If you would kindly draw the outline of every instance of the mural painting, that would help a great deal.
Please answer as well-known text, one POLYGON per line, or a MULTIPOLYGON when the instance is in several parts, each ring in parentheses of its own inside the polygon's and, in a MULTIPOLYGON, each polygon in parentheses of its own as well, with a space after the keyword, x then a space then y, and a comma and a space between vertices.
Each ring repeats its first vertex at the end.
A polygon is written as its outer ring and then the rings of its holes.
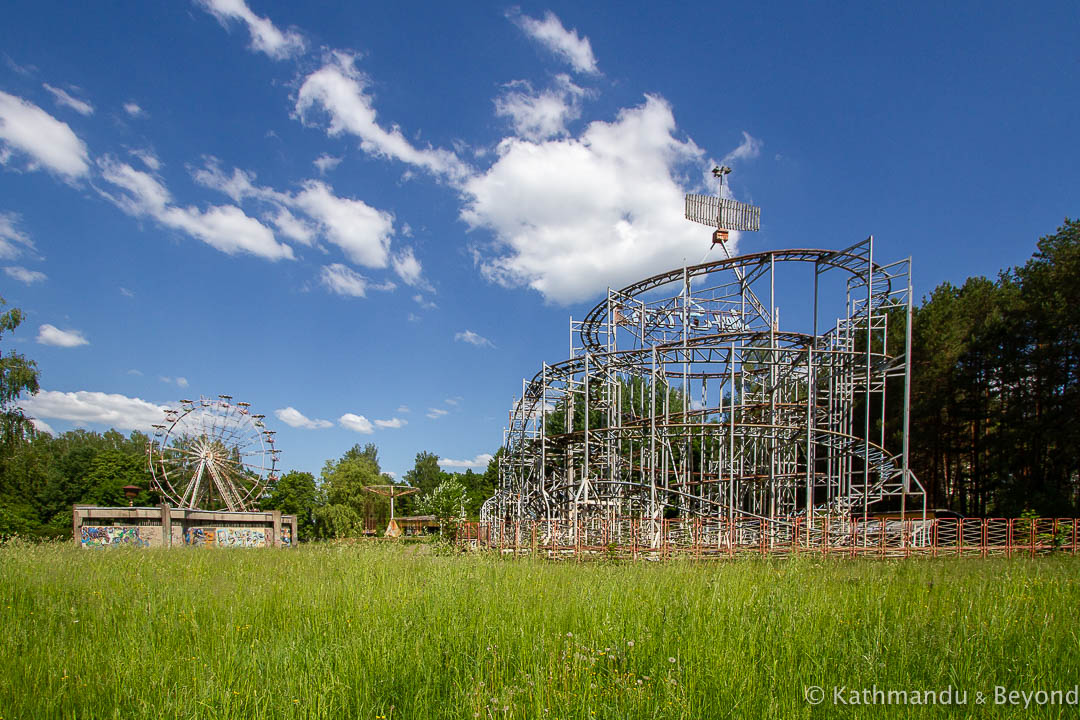
POLYGON ((288 547, 292 545, 292 529, 290 525, 284 524, 281 527, 280 540, 282 546, 288 547))
POLYGON ((79 529, 81 534, 80 541, 82 546, 88 548, 111 547, 111 546, 128 545, 136 547, 148 547, 149 541, 140 536, 140 528, 136 526, 83 526, 79 529))
POLYGON ((185 529, 184 542, 189 545, 198 546, 227 547, 266 547, 266 531, 259 529, 233 528, 193 527, 185 529))

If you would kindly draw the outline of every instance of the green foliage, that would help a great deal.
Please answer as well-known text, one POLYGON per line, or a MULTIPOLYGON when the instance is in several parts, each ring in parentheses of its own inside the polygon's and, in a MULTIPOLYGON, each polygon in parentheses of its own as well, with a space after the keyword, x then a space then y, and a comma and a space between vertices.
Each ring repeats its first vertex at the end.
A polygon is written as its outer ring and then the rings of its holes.
POLYGON ((32 537, 69 537, 71 532, 71 508, 73 504, 97 504, 109 506, 126 506, 129 502, 121 489, 126 485, 137 485, 143 490, 133 501, 139 505, 155 505, 161 500, 151 489, 151 478, 146 459, 147 436, 136 431, 127 437, 113 430, 101 434, 84 430, 73 430, 55 437, 43 433, 11 447, 0 472, 0 537, 16 534, 32 537))
POLYGON ((364 530, 363 519, 353 507, 343 504, 329 504, 316 507, 313 512, 313 519, 317 536, 323 539, 338 539, 360 536, 364 530))
POLYGON ((427 493, 432 491, 443 481, 445 473, 440 468, 438 455, 426 451, 422 451, 416 454, 414 467, 405 474, 405 483, 420 489, 421 493, 427 493))
POLYGON ((377 449, 370 443, 365 449, 355 446, 348 451, 337 461, 328 460, 322 471, 319 492, 319 503, 324 506, 315 510, 313 518, 317 537, 329 538, 351 537, 360 535, 369 527, 385 526, 389 517, 389 502, 387 498, 366 491, 364 487, 390 483, 390 478, 381 474, 377 459, 377 449))
POLYGON ((318 492, 314 476, 309 472, 291 471, 278 479, 260 501, 260 507, 265 510, 279 510, 282 514, 293 515, 297 518, 298 540, 311 540, 315 533, 315 524, 314 513, 319 504, 318 492))
POLYGON ((1017 516, 1027 506, 1046 516, 1080 513, 1080 426, 1076 421, 1080 392, 1080 222, 1067 219, 1056 234, 1040 239, 1037 252, 1025 265, 1003 273, 996 281, 972 277, 959 288, 944 283, 915 312, 913 331, 912 467, 927 487, 933 506, 952 508, 964 514, 1017 516))
MULTIPOLYGON (((33 427, 16 403, 23 393, 34 394, 39 390, 37 364, 16 352, 0 352, 0 454, 6 454, 14 444, 33 435, 33 427)), ((0 314, 0 340, 5 332, 13 332, 22 322, 24 318, 23 312, 16 307, 0 314)), ((6 301, 0 296, 0 311, 7 305, 6 301)))
POLYGON ((460 523, 465 517, 465 508, 466 488, 455 479, 449 479, 444 481, 431 491, 423 496, 420 502, 420 510, 426 514, 434 515, 440 521, 440 533, 445 533, 452 538, 456 536, 457 529, 460 523))

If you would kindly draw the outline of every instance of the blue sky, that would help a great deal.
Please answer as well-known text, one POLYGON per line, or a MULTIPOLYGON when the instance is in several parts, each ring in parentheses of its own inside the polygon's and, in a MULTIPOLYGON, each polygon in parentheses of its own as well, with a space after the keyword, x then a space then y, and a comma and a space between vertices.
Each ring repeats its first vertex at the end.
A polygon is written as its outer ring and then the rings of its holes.
MULTIPOLYGON (((284 468, 314 471, 355 443, 376 442, 385 469, 403 475, 420 449, 435 452, 461 470, 495 450, 521 378, 567 356, 567 317, 583 315, 607 288, 703 258, 710 231, 682 220, 682 193, 713 191, 707 172, 717 161, 731 164, 733 196, 762 206, 762 231, 739 239, 742 252, 787 247, 845 247, 873 233, 880 258, 912 257, 917 293, 1025 261, 1038 239, 1078 212, 1080 153, 1080 6, 1075 3, 867 3, 617 4, 311 4, 232 0, 79 4, 18 0, 6 4, 0 36, 0 293, 28 319, 4 344, 38 360, 43 392, 22 404, 45 428, 144 429, 179 398, 227 393, 252 403, 276 431, 284 468)), ((798 307, 803 296, 781 290, 777 302, 798 307)))

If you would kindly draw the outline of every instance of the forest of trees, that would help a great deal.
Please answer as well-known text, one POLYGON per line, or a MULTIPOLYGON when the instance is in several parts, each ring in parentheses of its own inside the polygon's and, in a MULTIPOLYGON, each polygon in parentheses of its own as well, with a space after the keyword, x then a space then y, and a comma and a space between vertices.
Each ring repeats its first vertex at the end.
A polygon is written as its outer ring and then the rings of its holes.
POLYGON ((1015 516, 1028 509, 1045 516, 1075 516, 1080 510, 1080 236, 1080 221, 1066 219, 1056 234, 1040 239, 1036 253, 1022 266, 1002 272, 997 279, 971 278, 958 288, 946 282, 934 290, 913 315, 913 383, 911 437, 912 467, 927 489, 931 506, 951 509, 965 515, 1015 516))
MULTIPOLYGON (((1022 266, 1003 271, 996 279, 970 278, 960 288, 946 282, 935 289, 914 311, 911 432, 911 467, 928 491, 929 506, 976 516, 1017 516, 1027 510, 1046 516, 1076 516, 1080 508, 1080 221, 1066 220, 1056 233, 1039 240, 1036 253, 1022 266)), ((17 534, 24 537, 62 537, 70 534, 72 504, 126 505, 125 484, 144 488, 134 503, 146 506, 160 501, 151 488, 144 434, 75 430, 57 435, 36 432, 19 408, 19 399, 38 390, 38 371, 33 361, 0 347, 0 539, 17 534)), ((298 516, 300 539, 356 536, 372 525, 382 530, 389 519, 389 499, 362 488, 394 482, 381 468, 375 444, 350 448, 340 458, 327 461, 318 478, 308 472, 286 472, 263 496, 260 506, 298 516)), ((477 517, 481 503, 493 493, 497 478, 497 459, 482 473, 447 473, 440 468, 438 455, 420 451, 403 479, 421 492, 395 500, 397 515, 417 514, 431 508, 431 499, 453 497, 469 517, 477 517)), ((0 313, 0 341, 21 323, 24 315, 16 308, 0 313)), ((897 447, 899 401, 888 401, 890 432, 897 447)))

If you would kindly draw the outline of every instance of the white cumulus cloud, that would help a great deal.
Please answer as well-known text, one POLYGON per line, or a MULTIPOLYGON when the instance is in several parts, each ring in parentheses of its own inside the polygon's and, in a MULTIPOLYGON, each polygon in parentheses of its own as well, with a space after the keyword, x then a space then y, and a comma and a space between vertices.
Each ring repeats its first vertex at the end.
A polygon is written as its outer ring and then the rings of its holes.
POLYGON ((145 114, 144 109, 134 101, 131 101, 124 103, 123 108, 128 115, 132 117, 139 117, 145 114))
POLYGON ((375 431, 372 423, 364 416, 351 413, 346 413, 340 417, 338 421, 340 425, 346 428, 362 434, 371 434, 375 431))
POLYGON ((21 402, 24 411, 31 416, 82 423, 94 423, 122 430, 152 430, 151 425, 162 422, 166 408, 143 400, 122 395, 88 391, 66 392, 43 390, 21 402))
POLYGON ((310 419, 293 407, 289 406, 288 407, 275 410, 275 416, 280 420, 290 426, 295 428, 312 429, 322 429, 332 427, 333 423, 327 420, 319 419, 310 419))
POLYGON ((5 164, 15 151, 24 154, 30 158, 29 169, 44 167, 68 179, 73 179, 86 175, 89 169, 88 152, 85 144, 67 124, 57 119, 34 104, 0 90, 0 164, 5 164))
POLYGON ((40 326, 36 340, 39 344, 69 348, 89 344, 89 342, 81 332, 77 330, 62 330, 50 324, 44 324, 40 326))
POLYGON ((495 100, 496 115, 510 118, 517 136, 536 141, 568 134, 567 123, 581 116, 581 101, 586 91, 575 85, 566 74, 557 76, 553 87, 537 93, 527 81, 517 81, 508 85, 504 93, 495 100))
POLYGON ((507 287, 528 286, 540 292, 548 301, 564 304, 582 301, 612 287, 618 287, 686 262, 697 262, 709 248, 709 232, 683 218, 684 194, 693 188, 685 178, 702 175, 703 153, 691 139, 680 139, 670 105, 660 97, 647 95, 642 105, 621 110, 613 122, 592 121, 579 136, 538 142, 516 137, 504 139, 497 148, 498 158, 485 173, 474 176, 464 186, 465 201, 460 217, 471 227, 491 230, 495 242, 476 257, 484 276, 507 287))
POLYGON ((361 149, 372 155, 391 158, 425 169, 435 175, 451 181, 459 181, 469 174, 469 169, 453 152, 442 149, 415 147, 395 124, 387 129, 377 123, 372 96, 367 92, 368 78, 355 67, 355 56, 341 52, 333 52, 323 67, 306 77, 298 92, 295 108, 297 115, 306 123, 319 109, 330 117, 328 133, 332 136, 348 133, 361 139, 361 149))
POLYGON ((395 417, 388 420, 376 419, 374 422, 377 427, 384 429, 395 429, 400 428, 408 424, 406 420, 395 417))
POLYGON ((523 15, 518 11, 512 11, 508 17, 527 34, 569 65, 577 72, 587 74, 598 74, 597 62, 592 50, 588 37, 581 37, 575 29, 567 31, 557 16, 548 10, 542 20, 523 15))
POLYGON ((283 59, 300 54, 305 50, 305 43, 303 37, 293 30, 282 32, 268 19, 257 15, 249 8, 244 0, 200 0, 201 4, 218 19, 222 26, 228 28, 229 21, 236 20, 245 24, 251 36, 252 49, 265 54, 274 59, 283 59))
POLYGON ((439 458, 439 465, 442 467, 484 468, 486 469, 489 463, 493 458, 492 454, 484 453, 476 455, 472 460, 456 460, 439 458))
POLYGON ((328 240, 339 247, 350 261, 366 267, 382 268, 388 265, 390 240, 393 230, 393 217, 390 213, 378 210, 357 199, 343 198, 335 195, 327 184, 320 181, 310 180, 305 183, 302 191, 295 196, 293 202, 319 224, 328 240))

